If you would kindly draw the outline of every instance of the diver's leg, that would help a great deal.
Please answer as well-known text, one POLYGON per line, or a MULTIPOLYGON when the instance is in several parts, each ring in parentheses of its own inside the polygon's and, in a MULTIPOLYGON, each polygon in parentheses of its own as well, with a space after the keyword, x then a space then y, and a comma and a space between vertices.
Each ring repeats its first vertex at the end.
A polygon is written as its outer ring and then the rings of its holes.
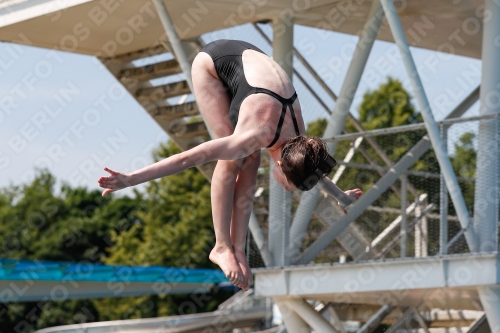
POLYGON ((212 178, 211 193, 212 211, 216 243, 209 256, 210 260, 218 265, 233 284, 245 289, 247 288, 247 280, 236 258, 233 248, 230 233, 232 213, 233 211, 232 207, 235 196, 235 182, 240 168, 237 161, 218 161, 212 178))
MULTIPOLYGON (((211 190, 212 213, 216 240, 215 246, 208 258, 219 266, 232 283, 240 287, 244 287, 245 278, 235 257, 230 238, 230 227, 232 211, 232 204, 234 196, 235 181, 239 171, 239 161, 221 161, 217 163, 212 179, 211 190)), ((192 66, 192 74, 194 90, 198 105, 213 134, 217 138, 230 135, 235 131, 229 120, 229 112, 230 100, 221 81, 217 79, 213 62, 208 54, 201 52, 196 56, 192 66)))
POLYGON ((246 237, 250 215, 253 208, 253 201, 257 172, 260 165, 260 151, 256 151, 251 155, 245 158, 239 172, 235 187, 233 203, 233 210, 231 222, 231 238, 235 256, 241 268, 247 284, 250 286, 253 284, 253 277, 245 253, 245 245, 246 237))

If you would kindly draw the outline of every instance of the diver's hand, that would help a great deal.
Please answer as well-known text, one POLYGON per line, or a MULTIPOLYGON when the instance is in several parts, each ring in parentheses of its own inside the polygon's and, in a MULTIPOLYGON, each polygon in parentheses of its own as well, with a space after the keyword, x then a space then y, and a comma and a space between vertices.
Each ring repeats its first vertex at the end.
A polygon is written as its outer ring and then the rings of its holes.
POLYGON ((103 169, 108 172, 111 176, 104 177, 100 177, 98 180, 99 186, 105 189, 102 194, 103 197, 109 193, 128 187, 132 185, 131 180, 129 175, 114 171, 106 167, 103 169))
POLYGON ((344 193, 350 200, 351 201, 347 204, 342 204, 339 200, 338 204, 340 208, 344 213, 346 216, 348 212, 347 213, 346 207, 351 204, 355 201, 358 200, 362 193, 361 189, 357 188, 356 189, 350 190, 345 191, 344 193))

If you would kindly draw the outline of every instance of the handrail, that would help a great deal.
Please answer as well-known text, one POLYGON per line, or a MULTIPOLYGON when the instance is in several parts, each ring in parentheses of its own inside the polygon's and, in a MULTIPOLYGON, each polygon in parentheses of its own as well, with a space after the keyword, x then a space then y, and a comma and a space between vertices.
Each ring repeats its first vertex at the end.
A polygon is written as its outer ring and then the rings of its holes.
MULTIPOLYGON (((402 125, 402 126, 386 128, 372 130, 368 131, 351 133, 339 135, 334 137, 323 139, 322 140, 326 142, 340 141, 351 140, 355 139, 359 137, 368 137, 375 136, 392 134, 404 132, 421 130, 426 128, 424 123, 417 123, 419 124, 402 125)), ((498 117, 498 114, 492 114, 488 115, 463 118, 454 118, 446 119, 436 123, 439 125, 452 125, 458 123, 468 122, 482 120, 493 119, 498 117)))

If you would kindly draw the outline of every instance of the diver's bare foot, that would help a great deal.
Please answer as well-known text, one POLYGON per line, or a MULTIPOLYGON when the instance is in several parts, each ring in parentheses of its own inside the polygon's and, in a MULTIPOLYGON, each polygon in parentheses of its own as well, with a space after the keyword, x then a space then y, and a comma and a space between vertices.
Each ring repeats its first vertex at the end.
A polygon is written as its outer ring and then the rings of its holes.
POLYGON ((230 280, 230 282, 239 287, 242 288, 246 286, 245 278, 239 265, 231 248, 225 247, 216 246, 212 250, 208 258, 214 263, 218 265, 224 273, 226 277, 230 280))
MULTIPOLYGON (((362 194, 362 190, 359 188, 355 188, 357 189, 349 190, 348 190, 344 192, 352 201, 353 202, 359 199, 362 194)), ((344 213, 344 214, 348 215, 347 214, 346 206, 344 206, 338 202, 339 206, 344 213)))
POLYGON ((246 288, 242 288, 245 290, 249 290, 248 289, 253 283, 253 276, 245 254, 244 251, 241 251, 235 250, 234 254, 236 259, 239 264, 243 274, 246 284, 246 288))

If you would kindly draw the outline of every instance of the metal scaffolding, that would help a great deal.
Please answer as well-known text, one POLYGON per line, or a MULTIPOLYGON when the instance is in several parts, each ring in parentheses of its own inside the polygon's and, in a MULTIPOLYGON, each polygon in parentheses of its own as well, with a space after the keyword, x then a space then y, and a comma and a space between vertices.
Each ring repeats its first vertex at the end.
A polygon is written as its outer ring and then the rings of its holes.
MULTIPOLYGON (((483 23, 482 47, 478 47, 478 36, 463 36, 468 42, 456 48, 458 54, 482 57, 481 90, 478 86, 441 122, 436 122, 417 70, 406 35, 414 22, 406 17, 411 10, 420 14, 420 4, 408 3, 409 9, 398 14, 392 0, 374 0, 362 3, 342 32, 354 34, 359 30, 359 38, 343 84, 337 96, 293 44, 294 23, 318 26, 326 10, 339 10, 338 1, 326 1, 303 11, 282 12, 290 9, 290 2, 278 1, 255 5, 255 14, 247 19, 235 17, 234 24, 252 23, 273 49, 273 57, 291 78, 296 78, 329 116, 324 138, 333 156, 349 140, 352 144, 342 154, 333 181, 338 182, 348 169, 368 170, 376 175, 373 185, 349 210, 348 215, 341 215, 334 200, 326 197, 318 188, 299 194, 286 193, 272 178, 273 163, 268 164, 271 174, 261 173, 270 191, 266 214, 251 213, 249 229, 265 268, 256 270, 255 294, 274 300, 281 311, 288 332, 346 332, 342 325, 350 319, 359 322, 357 333, 371 333, 380 323, 393 324, 387 332, 406 331, 405 325, 424 332, 433 332, 432 321, 461 320, 470 332, 482 332, 489 322, 491 332, 499 328, 500 301, 498 239, 500 168, 500 71, 498 33, 500 29, 500 7, 496 0, 485 0, 483 23), (396 42, 425 123, 367 131, 349 111, 376 38, 396 42), (452 127, 458 124, 478 124, 476 180, 472 175, 457 177, 450 160, 452 127), (423 133, 398 161, 390 158, 377 139, 390 135, 403 135, 417 130, 423 133), (368 234, 361 219, 365 211, 387 214, 384 225, 368 234), (338 262, 310 265, 333 244, 342 250, 338 262), (412 166, 428 152, 437 158, 439 168, 431 171, 415 170, 412 166), (319 218, 324 230, 309 238, 306 249, 302 253, 311 218, 319 218), (417 177, 431 179, 439 190, 426 192, 413 180, 417 177), (272 22, 273 32, 272 40, 254 23, 263 19, 272 22), (481 103, 479 117, 461 117, 479 99, 481 103), (465 183, 474 185, 474 202, 467 201, 461 188, 465 183), (396 204, 389 207, 377 206, 376 201, 389 192, 396 204), (316 81, 308 81, 307 76, 293 65, 294 56, 316 81), (349 120, 358 132, 349 134, 344 126, 349 120), (424 299, 433 309, 427 311, 418 306, 424 299), (440 232, 438 239, 430 239, 430 229, 440 232), (335 102, 333 110, 329 110, 325 95, 335 102), (370 315, 362 314, 357 308, 370 308, 370 315), (459 311, 476 311, 473 315, 465 315, 459 311), (317 93, 315 86, 321 87, 325 93, 317 93), (364 164, 355 159, 358 155, 364 158, 364 164), (453 251, 456 246, 464 246, 460 252, 453 251), (262 219, 268 222, 267 229, 262 227, 262 219), (343 311, 347 303, 352 312, 343 311), (385 16, 389 29, 382 25, 385 16)), ((210 19, 198 21, 201 9, 192 11, 192 2, 153 0, 160 22, 148 21, 148 33, 133 41, 138 45, 118 45, 113 55, 95 47, 104 43, 94 35, 76 51, 96 55, 183 151, 197 145, 211 135, 204 121, 187 121, 188 117, 201 116, 196 101, 184 102, 192 92, 190 54, 195 54, 203 45, 200 34, 220 28, 228 11, 239 12, 234 2, 216 0, 204 3, 211 15, 210 19), (163 53, 172 53, 174 59, 136 67, 131 61, 163 53), (184 73, 185 80, 153 86, 148 80, 184 73), (190 28, 181 33, 177 26, 187 13, 192 15, 190 28), (183 96, 179 105, 169 105, 168 98, 183 96), (152 41, 149 33, 153 30, 162 33, 152 41)), ((16 2, 0 25, 5 32, 5 41, 28 28, 36 18, 16 2), (26 25, 15 25, 26 20, 26 25)), ((475 14, 479 7, 471 1, 464 1, 463 6, 447 7, 442 3, 429 3, 437 8, 427 14, 446 31, 454 31, 456 21, 441 18, 440 6, 456 12, 469 6, 475 14)), ((58 30, 62 20, 47 28, 50 33, 34 32, 34 46, 55 47, 60 41, 47 42, 58 30)), ((70 1, 65 9, 77 18, 75 7, 85 8, 84 20, 92 3, 88 1, 70 1)), ((137 14, 140 0, 121 7, 123 17, 137 14)), ((198 166, 200 171, 210 180, 213 165, 198 166)), ((439 38, 432 38, 433 46, 424 40, 422 46, 437 49, 439 38)), ((53 10, 47 6, 56 0, 46 0, 45 15, 53 10)), ((131 296, 145 292, 141 289, 131 291, 131 296)))

